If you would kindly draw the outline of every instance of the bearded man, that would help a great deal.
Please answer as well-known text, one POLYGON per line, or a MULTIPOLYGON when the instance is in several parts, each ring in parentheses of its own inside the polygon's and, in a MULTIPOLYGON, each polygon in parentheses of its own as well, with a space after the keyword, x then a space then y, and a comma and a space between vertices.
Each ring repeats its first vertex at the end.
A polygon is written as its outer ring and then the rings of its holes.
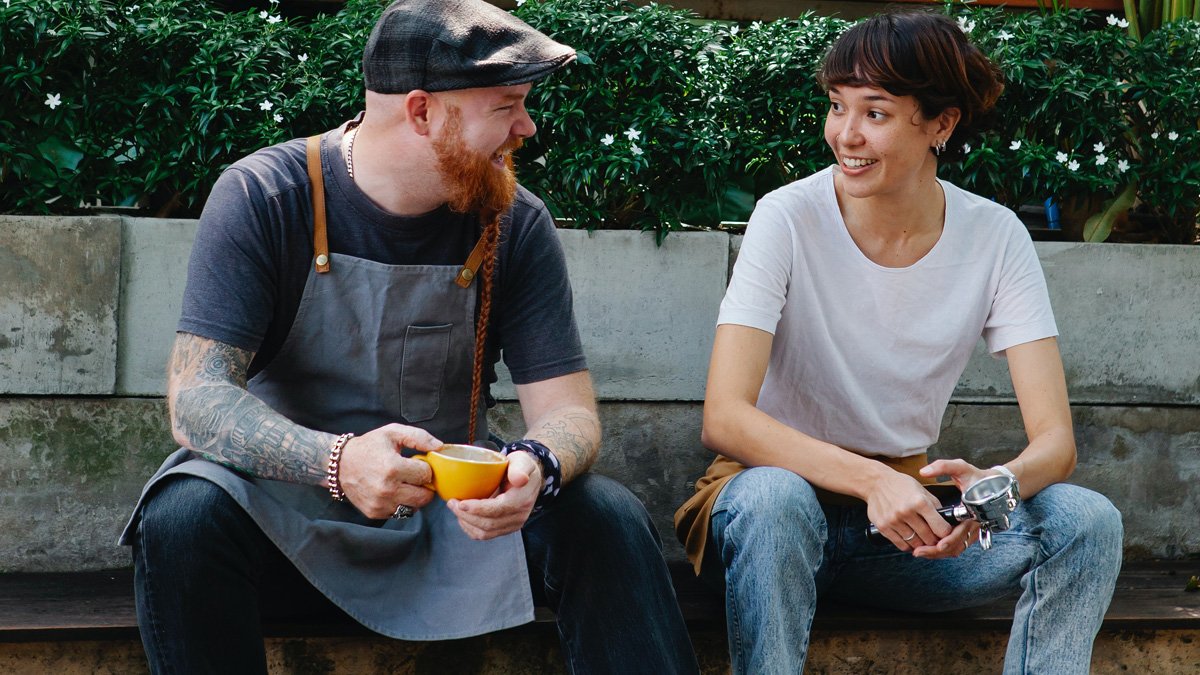
POLYGON ((698 670, 653 527, 642 505, 619 483, 588 473, 600 444, 600 423, 574 319, 563 253, 544 203, 515 183, 511 152, 536 131, 524 104, 532 83, 574 60, 574 52, 489 4, 473 0, 398 0, 385 10, 364 49, 365 113, 335 130, 261 150, 232 165, 217 182, 200 219, 169 375, 168 399, 174 436, 182 446, 149 482, 121 541, 133 546, 139 627, 153 672, 266 673, 262 629, 263 607, 297 613, 342 612, 379 634, 406 640, 451 639, 499 630, 533 620, 534 597, 555 611, 565 659, 571 672, 668 673, 698 670), (524 438, 504 446, 508 474, 490 498, 441 501, 430 489, 430 466, 410 457, 452 443, 487 444, 487 394, 501 351, 513 378, 527 429, 524 438))

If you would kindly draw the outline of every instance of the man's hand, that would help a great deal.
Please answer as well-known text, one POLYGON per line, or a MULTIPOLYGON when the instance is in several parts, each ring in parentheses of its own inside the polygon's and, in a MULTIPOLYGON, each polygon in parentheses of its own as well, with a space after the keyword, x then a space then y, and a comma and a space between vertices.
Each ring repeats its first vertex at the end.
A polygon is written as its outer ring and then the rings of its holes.
POLYGON ((544 480, 540 463, 529 452, 516 452, 510 455, 506 476, 496 495, 486 499, 472 500, 450 500, 447 505, 456 516, 463 531, 471 538, 477 540, 487 540, 520 530, 526 522, 541 491, 544 480))
POLYGON ((435 494, 425 486, 434 478, 428 464, 401 456, 401 449, 406 447, 426 452, 437 450, 443 443, 423 429, 397 424, 390 424, 353 439, 344 448, 339 471, 340 484, 350 502, 368 518, 379 519, 389 518, 401 504, 417 509, 427 505, 435 494))

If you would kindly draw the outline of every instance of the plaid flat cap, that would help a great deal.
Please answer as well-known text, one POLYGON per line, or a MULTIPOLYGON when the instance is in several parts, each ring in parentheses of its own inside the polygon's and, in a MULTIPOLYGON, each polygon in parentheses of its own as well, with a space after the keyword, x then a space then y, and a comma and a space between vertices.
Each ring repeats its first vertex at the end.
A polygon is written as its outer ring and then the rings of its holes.
POLYGON ((460 89, 521 84, 540 79, 575 59, 574 50, 551 39, 509 13, 480 0, 397 0, 386 8, 372 31, 364 50, 363 67, 365 87, 370 91, 387 94, 405 93, 417 89, 433 92, 460 89))

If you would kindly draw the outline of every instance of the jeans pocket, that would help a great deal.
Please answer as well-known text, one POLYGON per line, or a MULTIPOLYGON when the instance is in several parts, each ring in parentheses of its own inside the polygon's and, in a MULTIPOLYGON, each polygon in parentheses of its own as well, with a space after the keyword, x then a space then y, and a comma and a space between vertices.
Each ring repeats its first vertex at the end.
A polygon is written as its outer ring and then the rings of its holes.
POLYGON ((410 326, 406 329, 401 368, 400 399, 400 414, 408 423, 416 423, 432 419, 438 412, 448 354, 452 323, 434 326, 410 326))

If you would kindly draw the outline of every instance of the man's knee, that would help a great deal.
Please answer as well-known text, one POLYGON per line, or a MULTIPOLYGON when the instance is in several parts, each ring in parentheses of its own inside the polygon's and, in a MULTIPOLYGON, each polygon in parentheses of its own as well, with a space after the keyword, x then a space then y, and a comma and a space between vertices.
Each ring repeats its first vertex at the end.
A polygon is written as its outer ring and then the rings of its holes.
POLYGON ((601 475, 589 473, 580 476, 563 489, 552 508, 556 511, 555 516, 568 528, 579 533, 583 539, 620 537, 625 538, 632 534, 650 535, 659 547, 658 534, 643 503, 619 482, 601 475))
POLYGON ((135 545, 146 555, 168 555, 179 564, 196 558, 196 554, 231 534, 231 528, 241 523, 229 521, 250 520, 239 505, 221 488, 206 479, 184 475, 167 478, 156 485, 142 506, 135 545))

